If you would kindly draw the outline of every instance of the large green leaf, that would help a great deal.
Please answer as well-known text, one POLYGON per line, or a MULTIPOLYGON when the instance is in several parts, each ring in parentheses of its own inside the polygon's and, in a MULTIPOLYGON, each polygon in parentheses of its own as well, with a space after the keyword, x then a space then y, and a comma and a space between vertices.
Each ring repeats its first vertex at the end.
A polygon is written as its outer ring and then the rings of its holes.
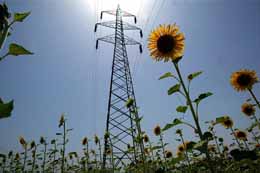
POLYGON ((126 103, 127 104, 125 104, 127 108, 129 108, 133 105, 134 101, 134 99, 130 98, 129 98, 126 103))
POLYGON ((17 56, 20 55, 32 55, 33 53, 29 51, 20 45, 13 43, 12 42, 9 46, 9 50, 8 54, 11 55, 17 56))
POLYGON ((11 116, 11 113, 13 109, 13 100, 7 103, 3 103, 1 99, 0 100, 1 100, 0 103, 0 119, 2 118, 6 118, 11 116))
POLYGON ((168 72, 164 74, 165 75, 160 76, 159 80, 170 77, 174 77, 174 74, 173 76, 171 72, 168 72))
POLYGON ((188 107, 186 106, 178 106, 176 109, 177 112, 184 113, 186 112, 188 107))
POLYGON ((182 121, 176 118, 177 119, 174 119, 172 123, 169 123, 164 126, 162 130, 163 131, 165 131, 175 126, 183 123, 182 121))
POLYGON ((168 89, 168 95, 170 95, 174 93, 179 91, 180 87, 180 84, 177 84, 168 89))
POLYGON ((23 21, 26 17, 30 15, 30 12, 26 12, 22 13, 15 13, 14 16, 14 21, 17 22, 23 22, 23 21))
POLYGON ((194 100, 195 103, 199 104, 201 100, 202 100, 214 94, 210 92, 205 92, 207 93, 203 93, 199 95, 197 99, 194 100))
POLYGON ((202 74, 202 71, 199 71, 188 75, 188 80, 190 81, 201 74, 202 74))

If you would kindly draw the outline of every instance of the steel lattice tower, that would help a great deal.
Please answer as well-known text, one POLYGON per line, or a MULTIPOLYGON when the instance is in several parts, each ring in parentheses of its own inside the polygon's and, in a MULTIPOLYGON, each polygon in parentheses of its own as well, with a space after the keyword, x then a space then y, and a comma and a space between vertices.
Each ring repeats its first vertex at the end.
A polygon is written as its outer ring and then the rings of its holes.
POLYGON ((136 17, 128 12, 122 11, 118 4, 117 10, 113 11, 101 11, 101 15, 100 18, 102 19, 104 13, 116 16, 116 20, 96 23, 95 28, 95 33, 98 26, 103 26, 115 29, 115 34, 114 34, 99 38, 96 41, 96 50, 100 41, 114 44, 114 51, 112 63, 112 69, 108 105, 106 127, 106 131, 109 135, 109 137, 104 139, 103 167, 110 167, 112 166, 117 168, 127 163, 135 163, 144 156, 144 148, 143 141, 137 142, 136 139, 141 136, 141 129, 136 103, 133 85, 127 54, 126 45, 139 45, 140 54, 142 51, 142 45, 138 42, 124 34, 124 30, 139 30, 141 38, 142 36, 142 30, 139 28, 123 21, 122 17, 133 17, 136 24, 136 17), (126 102, 130 100, 132 101, 131 107, 126 106, 126 102), (107 150, 111 150, 111 154, 106 153, 107 150), (109 166, 108 163, 112 164, 109 166))

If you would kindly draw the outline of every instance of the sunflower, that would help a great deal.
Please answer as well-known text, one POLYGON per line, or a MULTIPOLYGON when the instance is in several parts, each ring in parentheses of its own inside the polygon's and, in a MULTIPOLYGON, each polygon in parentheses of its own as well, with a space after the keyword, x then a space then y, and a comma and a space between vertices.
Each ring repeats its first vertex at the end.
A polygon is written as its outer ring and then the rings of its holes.
POLYGON ((208 151, 215 153, 216 152, 216 148, 215 145, 210 145, 212 144, 208 145, 208 151))
POLYGON ((176 150, 178 151, 176 153, 177 157, 182 157, 184 153, 180 151, 176 150))
POLYGON ((23 137, 21 136, 20 135, 19 140, 20 144, 24 147, 28 144, 27 143, 23 137))
POLYGON ((230 82, 232 86, 233 86, 235 90, 240 91, 244 91, 248 89, 252 89, 253 85, 257 82, 258 82, 258 78, 256 72, 254 71, 249 70, 245 69, 242 69, 242 70, 234 72, 231 76, 230 82))
POLYGON ((33 141, 30 143, 30 147, 31 149, 35 147, 36 147, 35 141, 33 141))
POLYGON ((177 148, 177 151, 184 152, 185 148, 186 149, 185 145, 181 145, 183 144, 179 145, 177 148))
POLYGON ((46 141, 45 141, 44 137, 40 137, 40 144, 45 144, 46 141))
POLYGON ((150 51, 150 55, 157 61, 165 60, 163 61, 166 62, 170 60, 176 60, 180 59, 183 55, 184 49, 184 34, 179 32, 179 28, 178 28, 175 23, 174 25, 161 25, 151 32, 149 38, 148 48, 150 51))
POLYGON ((231 128, 233 126, 233 122, 231 118, 227 116, 225 118, 221 123, 225 128, 231 128))
POLYGON ((154 129, 154 133, 157 137, 158 136, 161 134, 161 129, 159 125, 157 125, 154 129))
POLYGON ((59 127, 60 127, 64 124, 65 120, 64 114, 62 114, 59 121, 59 127))
POLYGON ((94 137, 94 141, 96 145, 100 142, 99 138, 96 134, 94 137))
POLYGON ((176 134, 180 135, 181 137, 182 135, 182 130, 181 129, 177 129, 176 132, 176 134))
POLYGON ((82 141, 82 145, 86 145, 88 142, 88 138, 86 137, 84 137, 82 141))
POLYGON ((245 132, 238 130, 237 130, 234 135, 235 135, 235 137, 241 140, 247 141, 245 140, 247 140, 247 136, 246 132, 245 132))
POLYGON ((171 158, 173 155, 171 151, 170 150, 166 150, 165 153, 165 157, 167 158, 171 158))
POLYGON ((147 156, 149 153, 149 148, 144 148, 144 152, 147 156))
POLYGON ((107 156, 108 155, 111 155, 112 153, 112 151, 109 147, 106 151, 107 156))
POLYGON ((260 144, 255 144, 255 148, 259 148, 258 149, 260 148, 260 144))
POLYGON ((245 103, 241 106, 241 110, 245 115, 250 116, 255 114, 255 110, 254 105, 253 105, 249 103, 245 103))
POLYGON ((19 153, 16 153, 15 158, 15 160, 19 160, 20 158, 20 157, 19 153))
POLYGON ((144 142, 147 143, 149 142, 149 138, 148 135, 145 134, 143 137, 144 142))

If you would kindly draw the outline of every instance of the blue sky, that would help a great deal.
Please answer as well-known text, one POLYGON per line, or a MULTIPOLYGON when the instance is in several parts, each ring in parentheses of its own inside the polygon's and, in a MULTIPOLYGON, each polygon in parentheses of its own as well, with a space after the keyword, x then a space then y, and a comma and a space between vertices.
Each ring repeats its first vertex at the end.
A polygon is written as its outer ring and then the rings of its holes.
MULTIPOLYGON (((0 151, 21 150, 18 141, 18 136, 23 136, 29 141, 33 139, 38 140, 40 136, 45 136, 50 141, 58 130, 58 119, 63 112, 68 119, 68 126, 74 128, 70 136, 69 150, 81 150, 81 137, 86 136, 91 138, 95 133, 102 135, 105 128, 107 106, 113 49, 112 45, 101 43, 98 50, 95 50, 95 39, 114 32, 113 30, 100 27, 97 33, 93 32, 94 24, 99 21, 99 11, 115 8, 115 0, 111 4, 106 0, 84 0, 32 1, 8 0, 6 2, 12 12, 31 11, 31 15, 22 23, 14 24, 12 35, 5 44, 4 49, 0 52, 3 56, 9 43, 14 42, 21 44, 28 49, 34 52, 33 56, 10 57, 0 63, 0 96, 5 100, 15 99, 15 108, 11 118, 0 120, 0 151)), ((242 129, 247 127, 251 121, 240 112, 240 105, 250 96, 246 93, 238 93, 229 85, 229 79, 232 72, 244 68, 255 70, 260 76, 260 19, 260 1, 256 0, 195 0, 147 0, 135 1, 136 5, 126 0, 116 0, 123 4, 122 8, 136 14, 138 21, 137 26, 142 27, 144 34, 144 38, 140 40, 138 32, 127 32, 126 34, 141 42, 145 50, 140 56, 138 47, 132 46, 127 49, 133 78, 137 103, 140 108, 140 115, 144 116, 142 127, 151 137, 153 128, 157 123, 162 126, 176 118, 182 117, 189 122, 193 122, 190 114, 177 114, 175 108, 185 102, 181 97, 167 95, 167 89, 176 83, 168 79, 161 81, 157 79, 164 73, 170 71, 174 72, 171 64, 162 62, 156 63, 150 58, 147 48, 147 41, 150 31, 160 24, 168 24, 177 23, 186 38, 185 42, 186 46, 184 57, 180 63, 180 68, 184 75, 201 70, 205 73, 192 82, 192 97, 194 98, 202 92, 210 91, 215 94, 201 103, 200 112, 200 119, 205 131, 204 121, 214 119, 218 116, 228 114, 234 119, 236 126, 242 129)), ((174 149, 178 143, 174 141, 174 128, 165 134, 168 142, 172 143, 170 147, 174 149)), ((216 130, 229 141, 229 133, 224 129, 220 127, 216 130)), ((187 141, 193 139, 190 129, 183 127, 187 141)), ((260 99, 260 87, 258 83, 253 90, 260 99)), ((112 17, 104 17, 104 21, 112 19, 112 17)))

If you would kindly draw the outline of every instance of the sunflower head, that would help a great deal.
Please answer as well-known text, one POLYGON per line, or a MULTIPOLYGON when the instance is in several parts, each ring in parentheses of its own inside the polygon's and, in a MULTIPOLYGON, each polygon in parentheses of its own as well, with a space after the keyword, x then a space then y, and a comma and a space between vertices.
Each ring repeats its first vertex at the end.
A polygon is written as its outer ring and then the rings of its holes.
POLYGON ((88 142, 88 138, 86 137, 85 136, 82 140, 82 145, 84 145, 85 146, 88 142))
POLYGON ((225 128, 231 128, 233 126, 233 122, 231 118, 227 116, 225 118, 221 123, 225 128))
POLYGON ((31 149, 35 147, 36 147, 35 141, 33 141, 30 143, 30 147, 31 149))
POLYGON ((65 120, 64 114, 62 114, 59 121, 59 127, 60 127, 64 124, 65 120))
POLYGON ((27 143, 23 137, 21 136, 20 135, 19 140, 20 144, 25 148, 27 144, 27 143))
POLYGON ((15 158, 15 160, 19 160, 20 158, 20 157, 19 153, 16 153, 15 158))
POLYGON ((208 145, 208 151, 213 152, 213 153, 216 152, 216 148, 215 145, 208 145))
POLYGON ((241 111, 247 116, 250 116, 255 114, 255 109, 253 104, 248 103, 244 103, 241 107, 241 111))
POLYGON ((94 141, 96 145, 100 142, 100 140, 98 136, 96 134, 94 137, 94 141))
POLYGON ((182 135, 182 130, 181 129, 177 129, 176 132, 176 134, 180 135, 181 137, 182 135))
POLYGON ((143 137, 143 141, 146 143, 150 142, 149 141, 149 138, 147 134, 146 133, 143 137))
POLYGON ((178 151, 183 152, 184 152, 185 148, 186 148, 184 144, 183 146, 182 144, 178 146, 177 149, 178 151))
POLYGON ((158 136, 161 134, 161 129, 159 125, 157 125, 154 129, 154 133, 157 137, 158 136))
POLYGON ((109 147, 106 151, 107 156, 108 155, 111 155, 112 153, 112 151, 109 147))
POLYGON ((259 149, 260 148, 260 144, 258 142, 256 145, 255 143, 255 148, 259 149))
POLYGON ((183 55, 184 51, 184 38, 185 40, 183 33, 180 33, 179 30, 178 26, 175 24, 172 25, 161 25, 150 33, 149 39, 148 48, 150 51, 151 56, 157 61, 159 61, 163 60, 166 62, 170 60, 171 60, 175 61, 180 59, 183 55))
POLYGON ((233 86, 235 90, 240 91, 244 91, 248 89, 252 89, 253 85, 258 82, 258 78, 256 72, 254 71, 249 70, 245 69, 242 69, 242 70, 232 73, 230 81, 231 85, 233 86))
POLYGON ((45 137, 40 137, 40 144, 45 144, 46 142, 44 138, 45 137))
POLYGON ((165 153, 165 157, 167 158, 171 158, 173 155, 171 151, 170 150, 166 150, 165 153))
POLYGON ((149 153, 149 148, 144 148, 144 152, 147 156, 149 153))
POLYGON ((247 136, 246 132, 239 130, 238 129, 235 133, 235 137, 241 140, 246 141, 247 140, 247 136))
POLYGON ((180 151, 176 150, 178 151, 176 153, 177 157, 182 157, 184 153, 180 151))

